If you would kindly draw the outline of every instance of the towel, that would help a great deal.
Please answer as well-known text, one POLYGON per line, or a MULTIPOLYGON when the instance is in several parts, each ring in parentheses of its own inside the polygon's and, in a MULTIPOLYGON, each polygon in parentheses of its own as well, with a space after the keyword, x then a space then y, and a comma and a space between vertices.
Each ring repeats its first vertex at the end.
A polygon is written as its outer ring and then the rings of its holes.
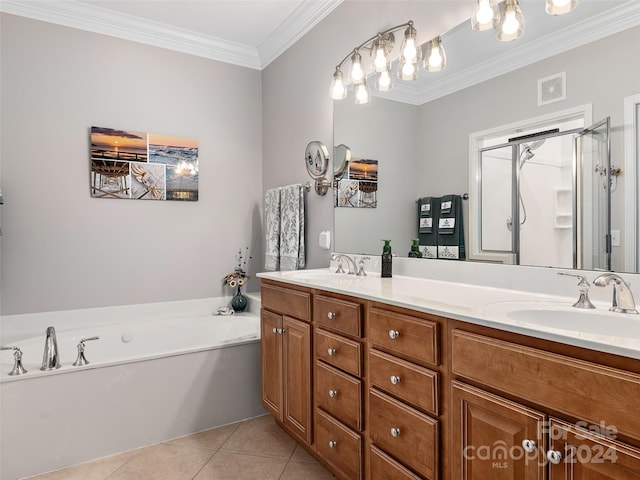
POLYGON ((281 188, 276 188, 265 191, 265 230, 266 234, 265 245, 265 269, 269 271, 278 271, 280 268, 280 246, 281 224, 281 188))
POLYGON ((295 270, 304 268, 305 264, 305 237, 304 233, 305 225, 304 218, 305 214, 304 201, 304 187, 300 184, 295 184, 281 188, 280 215, 280 270, 295 270))
POLYGON ((465 252, 463 222, 462 219, 462 198, 458 195, 449 195, 442 197, 440 207, 440 217, 438 223, 438 258, 464 260, 466 256, 465 252))
POLYGON ((418 227, 419 249, 423 255, 423 258, 437 258, 437 226, 439 210, 439 199, 432 197, 423 197, 418 200, 419 209, 418 210, 418 218, 419 222, 418 227))

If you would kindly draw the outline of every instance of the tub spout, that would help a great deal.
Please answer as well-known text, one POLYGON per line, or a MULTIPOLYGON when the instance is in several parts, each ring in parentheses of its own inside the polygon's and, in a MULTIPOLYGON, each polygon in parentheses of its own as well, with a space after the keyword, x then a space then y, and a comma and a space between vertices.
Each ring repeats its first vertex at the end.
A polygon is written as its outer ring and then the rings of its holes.
POLYGON ((59 358, 58 349, 55 330, 53 326, 49 326, 46 331, 46 337, 44 349, 42 365, 40 370, 53 370, 61 367, 59 358))

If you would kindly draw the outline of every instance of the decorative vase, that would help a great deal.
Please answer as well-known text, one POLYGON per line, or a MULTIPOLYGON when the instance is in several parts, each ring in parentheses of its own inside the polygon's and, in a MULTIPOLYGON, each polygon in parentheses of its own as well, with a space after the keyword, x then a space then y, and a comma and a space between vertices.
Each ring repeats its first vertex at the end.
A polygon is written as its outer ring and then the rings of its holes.
POLYGON ((243 312, 247 307, 248 301, 246 297, 242 294, 240 285, 239 287, 238 285, 236 293, 233 297, 231 301, 231 305, 232 309, 236 312, 243 312))

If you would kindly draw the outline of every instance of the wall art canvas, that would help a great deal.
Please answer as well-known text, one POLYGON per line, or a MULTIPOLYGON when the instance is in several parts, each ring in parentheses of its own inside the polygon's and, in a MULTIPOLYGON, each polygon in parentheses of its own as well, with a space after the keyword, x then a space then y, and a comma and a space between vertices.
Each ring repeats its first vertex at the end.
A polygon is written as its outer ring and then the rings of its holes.
POLYGON ((101 198, 121 198, 145 200, 171 200, 194 201, 198 200, 198 146, 197 139, 123 130, 103 127, 91 127, 91 158, 90 191, 92 197, 101 198))
POLYGON ((365 208, 377 208, 378 174, 378 161, 370 159, 353 158, 349 163, 348 169, 339 177, 334 178, 334 207, 340 207, 365 208))

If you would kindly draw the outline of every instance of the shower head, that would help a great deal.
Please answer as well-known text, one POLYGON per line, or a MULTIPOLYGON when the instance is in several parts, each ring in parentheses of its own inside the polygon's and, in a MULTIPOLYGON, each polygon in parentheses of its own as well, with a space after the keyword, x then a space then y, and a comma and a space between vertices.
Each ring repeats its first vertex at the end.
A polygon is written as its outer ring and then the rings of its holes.
POLYGON ((540 139, 533 142, 529 145, 528 144, 528 148, 530 151, 535 150, 544 144, 545 140, 546 139, 540 139))
POLYGON ((545 139, 540 139, 535 141, 530 144, 522 144, 522 148, 520 156, 520 167, 521 169, 525 162, 529 160, 535 156, 534 150, 538 149, 545 141, 545 139))

